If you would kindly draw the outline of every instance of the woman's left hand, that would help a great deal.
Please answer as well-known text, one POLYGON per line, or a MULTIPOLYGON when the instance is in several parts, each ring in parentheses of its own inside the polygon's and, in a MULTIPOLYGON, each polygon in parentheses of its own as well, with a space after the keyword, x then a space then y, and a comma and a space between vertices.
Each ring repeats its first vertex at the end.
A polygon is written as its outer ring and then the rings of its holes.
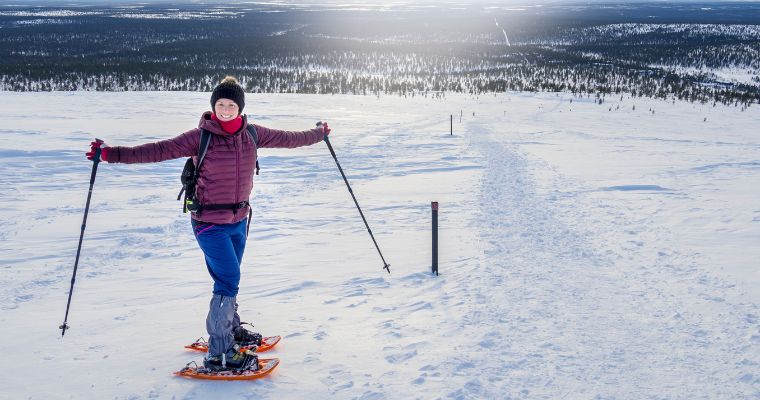
POLYGON ((325 136, 327 136, 330 134, 331 130, 328 125, 328 123, 324 121, 319 121, 321 122, 317 123, 317 126, 321 128, 325 136))

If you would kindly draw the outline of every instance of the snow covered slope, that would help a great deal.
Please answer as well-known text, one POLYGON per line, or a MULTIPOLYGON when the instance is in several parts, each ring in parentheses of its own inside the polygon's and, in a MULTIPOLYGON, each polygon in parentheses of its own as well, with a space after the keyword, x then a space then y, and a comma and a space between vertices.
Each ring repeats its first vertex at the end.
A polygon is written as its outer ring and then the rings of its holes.
POLYGON ((746 110, 630 98, 607 100, 603 105, 562 94, 508 94, 440 99, 353 96, 247 95, 246 111, 262 125, 285 129, 308 129, 320 118, 331 122, 332 142, 393 274, 387 275, 324 143, 290 150, 261 150, 261 171, 254 184, 254 215, 245 258, 239 299, 241 315, 264 333, 285 336, 272 355, 283 361, 272 377, 256 382, 193 382, 174 377, 170 373, 203 356, 181 347, 205 333, 205 314, 212 287, 188 222, 176 200, 183 160, 143 165, 101 165, 98 171, 66 337, 59 337, 92 164, 83 157, 93 136, 112 144, 131 145, 173 136, 195 126, 201 112, 208 108, 208 93, 3 93, 0 163, 0 324, 6 359, 0 366, 0 392, 4 398, 204 399, 209 398, 363 399, 610 398, 760 398, 760 166, 760 114, 755 106, 746 110), (440 277, 430 276, 430 201, 440 201, 440 277), (448 135, 450 114, 454 115, 454 136, 448 135))

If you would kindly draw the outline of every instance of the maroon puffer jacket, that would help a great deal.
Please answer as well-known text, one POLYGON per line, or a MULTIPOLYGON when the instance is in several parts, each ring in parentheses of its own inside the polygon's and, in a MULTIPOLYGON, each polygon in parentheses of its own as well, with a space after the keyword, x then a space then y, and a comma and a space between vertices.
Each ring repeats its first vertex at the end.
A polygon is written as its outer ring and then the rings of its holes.
MULTIPOLYGON (((206 112, 202 116, 198 127, 173 138, 132 147, 120 146, 109 147, 107 162, 112 163, 148 163, 198 155, 201 128, 213 132, 200 172, 200 177, 196 186, 196 194, 202 204, 234 204, 248 200, 252 191, 254 171, 258 152, 249 134, 245 132, 248 121, 244 114, 241 130, 233 134, 226 133, 216 121, 211 120, 211 112, 206 112)), ((323 136, 321 129, 294 132, 271 129, 255 124, 260 147, 283 148, 292 148, 314 144, 322 140, 323 136)), ((208 223, 235 223, 248 216, 248 207, 236 211, 230 210, 203 210, 200 217, 193 214, 193 219, 201 220, 208 223)))

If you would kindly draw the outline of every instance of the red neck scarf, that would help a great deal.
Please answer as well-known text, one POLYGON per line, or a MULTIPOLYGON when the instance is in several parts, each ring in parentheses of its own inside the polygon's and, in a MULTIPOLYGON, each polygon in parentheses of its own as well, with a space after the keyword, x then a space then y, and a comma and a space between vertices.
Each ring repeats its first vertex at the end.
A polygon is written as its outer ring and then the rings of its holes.
POLYGON ((217 118, 216 114, 212 113, 211 119, 219 123, 219 124, 226 133, 233 134, 240 130, 242 126, 242 118, 239 114, 235 119, 228 121, 223 121, 217 118))

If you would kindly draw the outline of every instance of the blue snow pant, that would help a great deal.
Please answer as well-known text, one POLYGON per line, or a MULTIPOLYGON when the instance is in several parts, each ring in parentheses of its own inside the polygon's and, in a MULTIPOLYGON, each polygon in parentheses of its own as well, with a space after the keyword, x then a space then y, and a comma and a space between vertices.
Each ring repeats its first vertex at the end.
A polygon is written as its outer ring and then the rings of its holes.
POLYGON ((197 241, 204 254, 207 268, 214 282, 212 298, 209 305, 209 311, 206 322, 206 326, 209 336, 208 355, 213 356, 227 352, 234 344, 233 329, 240 326, 240 318, 237 312, 236 296, 239 290, 240 272, 240 267, 247 237, 247 218, 236 223, 230 224, 213 224, 192 220, 193 230, 197 241))

